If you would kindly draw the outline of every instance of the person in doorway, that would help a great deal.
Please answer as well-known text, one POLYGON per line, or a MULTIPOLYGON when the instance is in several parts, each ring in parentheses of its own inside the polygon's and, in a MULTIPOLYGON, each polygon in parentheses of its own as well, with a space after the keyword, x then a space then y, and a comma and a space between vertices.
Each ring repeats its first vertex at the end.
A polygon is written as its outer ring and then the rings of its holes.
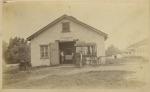
POLYGON ((72 51, 72 61, 74 65, 75 63, 75 55, 72 51))
POLYGON ((61 64, 63 64, 64 60, 64 52, 62 50, 60 54, 61 58, 61 64))

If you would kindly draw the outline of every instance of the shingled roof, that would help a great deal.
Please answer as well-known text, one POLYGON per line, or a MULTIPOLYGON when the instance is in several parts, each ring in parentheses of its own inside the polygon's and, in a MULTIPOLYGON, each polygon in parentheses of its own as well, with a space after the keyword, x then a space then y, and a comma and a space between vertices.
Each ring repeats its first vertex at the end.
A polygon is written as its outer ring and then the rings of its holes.
POLYGON ((66 15, 62 15, 62 16, 58 18, 44 27, 42 28, 38 31, 33 34, 26 39, 29 40, 29 41, 36 37, 47 29, 51 27, 57 23, 64 19, 67 19, 81 25, 84 27, 85 27, 94 31, 105 38, 106 41, 107 37, 107 34, 93 27, 78 20, 74 17, 66 15))

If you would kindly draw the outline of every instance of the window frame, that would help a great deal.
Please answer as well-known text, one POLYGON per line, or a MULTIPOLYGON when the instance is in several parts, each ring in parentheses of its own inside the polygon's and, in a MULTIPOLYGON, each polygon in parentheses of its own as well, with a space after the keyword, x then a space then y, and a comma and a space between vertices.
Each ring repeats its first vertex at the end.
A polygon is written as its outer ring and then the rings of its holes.
POLYGON ((65 33, 70 32, 70 22, 62 22, 62 33, 65 33))
POLYGON ((76 51, 77 53, 80 53, 81 50, 83 54, 86 56, 97 56, 97 45, 90 45, 90 46, 78 46, 76 47, 76 51), (84 53, 86 49, 86 53, 84 53), (84 48, 86 48, 85 50, 84 48), (83 49, 84 49, 84 50, 83 49))
POLYGON ((47 45, 40 45, 40 59, 48 59, 49 58, 49 54, 48 52, 49 50, 49 46, 47 45))

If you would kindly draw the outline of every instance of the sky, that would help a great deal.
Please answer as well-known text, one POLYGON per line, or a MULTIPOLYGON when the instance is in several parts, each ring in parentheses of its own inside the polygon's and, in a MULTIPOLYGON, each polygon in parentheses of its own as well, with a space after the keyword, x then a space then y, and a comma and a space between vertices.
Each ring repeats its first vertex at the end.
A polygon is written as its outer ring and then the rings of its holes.
POLYGON ((150 7, 149 0, 40 0, 33 0, 19 1, 9 0, 8 3, 3 4, 3 18, 2 16, 3 24, 3 30, 2 37, 3 35, 3 40, 7 41, 12 37, 18 36, 21 37, 26 38, 28 37, 46 25, 64 14, 65 14, 76 17, 77 19, 98 29, 108 34, 108 38, 105 42, 107 48, 109 46, 112 44, 121 49, 123 49, 132 44, 136 42, 146 38, 150 36, 150 7))

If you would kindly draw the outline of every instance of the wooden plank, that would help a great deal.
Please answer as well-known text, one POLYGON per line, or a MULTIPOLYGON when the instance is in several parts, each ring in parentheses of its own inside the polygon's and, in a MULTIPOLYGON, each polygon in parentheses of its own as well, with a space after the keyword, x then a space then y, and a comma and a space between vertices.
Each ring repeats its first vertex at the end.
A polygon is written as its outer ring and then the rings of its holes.
POLYGON ((51 65, 55 65, 60 64, 59 59, 59 46, 58 42, 54 42, 56 43, 50 43, 50 63, 51 65))

